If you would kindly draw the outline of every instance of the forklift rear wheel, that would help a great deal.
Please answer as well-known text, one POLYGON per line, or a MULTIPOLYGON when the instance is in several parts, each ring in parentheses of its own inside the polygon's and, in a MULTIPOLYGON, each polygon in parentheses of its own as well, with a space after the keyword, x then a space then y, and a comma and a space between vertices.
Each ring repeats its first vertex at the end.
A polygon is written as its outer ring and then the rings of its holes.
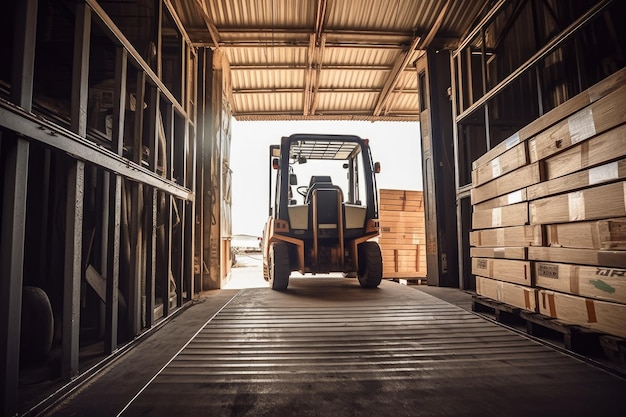
POLYGON ((273 290, 283 290, 287 289, 289 281, 290 271, 288 247, 283 243, 273 243, 270 245, 269 256, 269 281, 270 285, 273 290))
POLYGON ((368 241, 360 244, 358 248, 359 252, 358 256, 359 264, 358 278, 360 285, 364 288, 373 288, 378 287, 382 279, 382 257, 379 245, 375 242, 368 241))

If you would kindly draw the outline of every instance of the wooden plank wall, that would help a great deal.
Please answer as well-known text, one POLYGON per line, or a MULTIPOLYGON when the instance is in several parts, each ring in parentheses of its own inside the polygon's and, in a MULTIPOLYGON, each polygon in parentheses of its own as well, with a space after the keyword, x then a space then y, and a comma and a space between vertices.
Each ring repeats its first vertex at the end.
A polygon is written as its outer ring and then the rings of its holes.
POLYGON ((397 278, 409 279, 426 277, 425 229, 423 195, 422 191, 380 189, 379 204, 380 231, 379 242, 383 257, 383 276, 390 279, 397 278))
POLYGON ((473 163, 473 187, 471 193, 473 212, 470 236, 472 267, 478 294, 520 308, 542 314, 566 323, 589 328, 619 337, 626 336, 626 67, 531 123, 481 157, 473 163))

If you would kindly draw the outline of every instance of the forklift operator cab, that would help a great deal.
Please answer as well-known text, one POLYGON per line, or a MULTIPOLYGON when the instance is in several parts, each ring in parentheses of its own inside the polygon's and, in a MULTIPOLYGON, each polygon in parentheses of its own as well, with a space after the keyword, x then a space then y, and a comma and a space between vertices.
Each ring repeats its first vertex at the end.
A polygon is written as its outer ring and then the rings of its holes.
POLYGON ((378 212, 375 173, 379 171, 379 164, 372 162, 368 141, 352 135, 310 135, 298 134, 282 138, 281 144, 270 146, 270 196, 269 217, 264 231, 263 248, 263 269, 265 278, 273 289, 282 290, 287 288, 290 272, 295 271, 316 274, 320 273, 341 272, 345 276, 358 277, 361 285, 366 288, 377 287, 382 279, 382 258, 377 242, 370 240, 378 236, 378 212), (306 178, 309 182, 299 185, 298 179, 306 178))

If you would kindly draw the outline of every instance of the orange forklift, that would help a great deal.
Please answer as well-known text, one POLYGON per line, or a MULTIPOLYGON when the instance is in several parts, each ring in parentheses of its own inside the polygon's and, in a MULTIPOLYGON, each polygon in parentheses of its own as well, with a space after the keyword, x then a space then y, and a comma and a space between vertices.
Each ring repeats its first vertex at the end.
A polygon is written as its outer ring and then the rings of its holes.
POLYGON ((282 138, 280 145, 270 145, 269 218, 265 226, 263 238, 263 274, 273 290, 287 290, 291 271, 298 271, 302 274, 314 274, 342 273, 344 277, 358 278, 360 285, 365 288, 375 288, 381 283, 383 269, 381 250, 375 239, 379 234, 378 201, 375 176, 380 170, 380 164, 373 161, 368 140, 352 135, 296 134, 282 138))

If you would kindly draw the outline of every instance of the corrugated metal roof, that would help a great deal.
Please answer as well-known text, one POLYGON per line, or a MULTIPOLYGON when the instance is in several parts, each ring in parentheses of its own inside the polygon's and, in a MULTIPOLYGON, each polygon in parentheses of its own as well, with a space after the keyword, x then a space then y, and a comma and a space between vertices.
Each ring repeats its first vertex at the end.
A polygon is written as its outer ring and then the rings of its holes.
POLYGON ((169 0, 194 44, 220 50, 229 63, 232 90, 229 94, 234 116, 241 120, 326 119, 391 120, 417 120, 417 81, 413 63, 418 54, 410 48, 424 49, 421 43, 439 19, 441 23, 430 46, 440 48, 453 48, 491 2, 486 0, 194 0, 169 0), (394 66, 404 61, 408 63, 402 71, 394 71, 394 66), (384 86, 391 82, 393 88, 386 92, 384 86))

